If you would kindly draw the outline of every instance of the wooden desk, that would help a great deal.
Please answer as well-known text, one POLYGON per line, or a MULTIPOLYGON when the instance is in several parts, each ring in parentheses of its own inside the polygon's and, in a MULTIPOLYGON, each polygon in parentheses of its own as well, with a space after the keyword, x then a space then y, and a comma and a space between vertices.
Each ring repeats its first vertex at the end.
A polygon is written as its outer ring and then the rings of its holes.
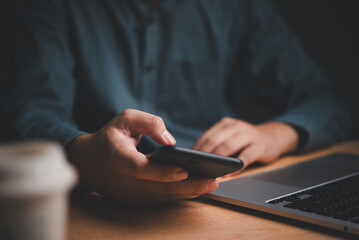
MULTIPOLYGON (((306 239, 359 239, 359 237, 333 230, 285 218, 264 213, 203 198, 192 200, 184 200, 166 206, 136 209, 128 209, 95 195, 87 194, 75 194, 71 201, 68 234, 70 240, 84 239, 89 240, 94 239, 98 240, 117 239, 208 239, 306 239)), ((256 172, 282 167, 287 165, 336 152, 359 153, 359 142, 347 142, 325 149, 299 156, 292 156, 284 157, 269 165, 263 166, 258 165, 250 168, 243 172, 239 177, 256 172)))

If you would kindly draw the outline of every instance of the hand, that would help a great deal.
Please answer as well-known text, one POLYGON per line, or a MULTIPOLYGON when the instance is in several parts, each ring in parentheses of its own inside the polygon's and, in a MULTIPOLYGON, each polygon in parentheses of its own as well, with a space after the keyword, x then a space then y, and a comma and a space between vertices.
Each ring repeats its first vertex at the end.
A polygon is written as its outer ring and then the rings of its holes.
POLYGON ((278 122, 270 122, 258 125, 251 124, 242 120, 231 118, 224 118, 214 125, 198 139, 193 148, 200 151, 209 152, 226 156, 235 156, 243 160, 245 167, 256 161, 267 163, 276 159, 283 154, 294 150, 298 144, 298 134, 292 127, 284 123, 278 122))
POLYGON ((124 203, 134 205, 145 205, 178 199, 195 197, 212 191, 219 186, 215 179, 198 178, 188 179, 188 175, 184 168, 168 165, 163 165, 151 162, 145 155, 137 151, 136 147, 142 135, 148 135, 155 141, 161 144, 168 145, 175 145, 175 140, 167 130, 161 118, 150 114, 135 110, 125 110, 113 119, 104 127, 94 134, 82 135, 74 139, 67 147, 68 158, 74 163, 78 170, 80 177, 80 181, 84 184, 91 187, 96 191, 104 195, 110 196, 124 203))

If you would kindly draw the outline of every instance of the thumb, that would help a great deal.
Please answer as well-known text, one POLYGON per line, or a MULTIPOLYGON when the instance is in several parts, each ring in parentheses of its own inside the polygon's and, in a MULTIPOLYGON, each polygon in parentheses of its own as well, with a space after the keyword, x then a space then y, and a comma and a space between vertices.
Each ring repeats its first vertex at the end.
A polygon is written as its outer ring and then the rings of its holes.
POLYGON ((122 126, 128 132, 133 136, 143 135, 151 137, 155 141, 160 144, 167 145, 173 145, 177 142, 172 135, 167 131, 166 127, 162 118, 158 116, 137 110, 132 109, 128 109, 124 111, 119 115, 119 120, 118 125, 122 126))
POLYGON ((255 146, 251 145, 250 145, 242 151, 237 158, 241 159, 243 161, 244 165, 243 169, 250 165, 252 163, 258 160, 258 151, 255 146))

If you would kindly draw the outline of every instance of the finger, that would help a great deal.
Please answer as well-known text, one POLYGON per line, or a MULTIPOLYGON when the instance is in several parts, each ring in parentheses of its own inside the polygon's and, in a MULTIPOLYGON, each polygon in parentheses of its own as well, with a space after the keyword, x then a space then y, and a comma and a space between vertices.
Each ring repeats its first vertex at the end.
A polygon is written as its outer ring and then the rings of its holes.
POLYGON ((239 154, 238 158, 242 160, 244 164, 244 168, 246 167, 257 160, 259 160, 258 159, 260 155, 260 151, 256 145, 254 144, 250 144, 239 154))
POLYGON ((193 149, 202 151, 207 152, 211 152, 216 146, 222 142, 225 137, 229 134, 230 130, 228 127, 234 123, 232 119, 229 118, 225 118, 218 122, 214 125, 201 136, 196 142, 193 147, 193 149))
POLYGON ((226 138, 223 142, 214 149, 213 148, 212 153, 227 156, 231 156, 239 152, 249 145, 252 141, 250 137, 244 136, 239 132, 235 132, 235 133, 226 138))
POLYGON ((123 171, 129 172, 133 177, 138 179, 155 181, 160 182, 171 182, 184 180, 188 177, 188 173, 184 168, 176 166, 160 164, 152 162, 143 154, 137 151, 137 149, 132 145, 124 147, 119 150, 120 156, 127 164, 127 169, 124 169, 122 160, 121 165, 117 167, 123 171))
POLYGON ((147 135, 155 141, 160 144, 169 145, 173 145, 177 142, 172 135, 168 132, 163 121, 161 117, 151 114, 136 110, 128 109, 124 111, 119 115, 120 123, 124 128, 134 136, 143 135, 147 135))
POLYGON ((229 144, 229 143, 231 140, 233 135, 238 135, 238 129, 233 128, 229 127, 226 127, 215 133, 207 138, 203 144, 198 150, 206 152, 210 152, 214 153, 216 149, 223 145, 224 144, 229 144))
POLYGON ((201 150, 206 144, 207 139, 212 135, 215 134, 225 127, 228 123, 225 124, 223 118, 222 120, 218 122, 215 124, 202 135, 196 142, 193 147, 193 149, 197 150, 201 150))

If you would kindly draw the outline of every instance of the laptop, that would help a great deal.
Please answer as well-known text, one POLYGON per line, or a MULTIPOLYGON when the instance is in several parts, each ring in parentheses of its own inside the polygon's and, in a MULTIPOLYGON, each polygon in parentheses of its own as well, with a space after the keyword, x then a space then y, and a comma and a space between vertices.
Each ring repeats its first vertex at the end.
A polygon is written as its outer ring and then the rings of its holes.
POLYGON ((292 165, 279 169, 251 175, 220 183, 219 188, 213 192, 205 195, 205 197, 220 201, 290 218, 315 224, 359 235, 359 156, 339 153, 326 156, 292 165))

